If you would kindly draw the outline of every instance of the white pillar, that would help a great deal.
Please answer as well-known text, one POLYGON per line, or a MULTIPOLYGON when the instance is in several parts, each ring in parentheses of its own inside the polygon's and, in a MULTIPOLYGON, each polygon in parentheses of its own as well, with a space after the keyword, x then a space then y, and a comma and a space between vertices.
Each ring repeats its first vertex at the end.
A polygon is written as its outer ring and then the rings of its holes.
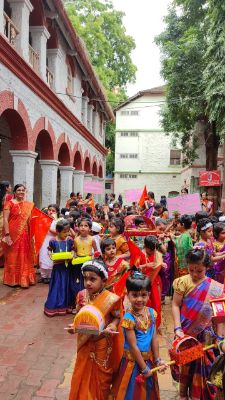
POLYGON ((60 164, 60 162, 56 160, 39 160, 42 172, 42 206, 45 207, 52 203, 56 203, 57 185, 57 176, 58 168, 60 164))
POLYGON ((4 0, 0 0, 0 33, 3 34, 4 34, 4 17, 3 13, 4 9, 4 0))
POLYGON ((92 104, 88 104, 88 122, 87 126, 88 130, 92 133, 92 129, 93 113, 93 108, 94 108, 92 104))
POLYGON ((11 150, 10 152, 14 166, 14 185, 22 183, 26 187, 27 191, 27 200, 33 201, 34 181, 34 168, 35 160, 37 156, 37 153, 35 152, 30 151, 26 150, 11 150))
POLYGON ((44 80, 45 82, 46 80, 46 67, 47 41, 50 36, 50 34, 46 28, 45 26, 31 26, 30 29, 31 34, 32 38, 32 46, 39 56, 39 70, 40 74, 44 80))
POLYGON ((68 199, 71 192, 72 192, 73 180, 74 167, 68 166, 63 166, 59 167, 61 179, 61 188, 60 192, 61 196, 60 201, 60 208, 65 207, 65 205, 68 199))
POLYGON ((82 195, 83 197, 84 185, 84 179, 85 171, 79 170, 74 170, 73 173, 73 191, 76 193, 80 192, 82 195))
POLYGON ((94 136, 98 136, 98 112, 95 110, 93 110, 92 126, 92 133, 94 136))
POLYGON ((23 58, 28 62, 29 62, 29 18, 30 14, 33 9, 33 7, 30 1, 28 0, 8 0, 10 4, 10 6, 12 10, 12 20, 15 25, 18 29, 19 33, 16 38, 16 47, 17 49, 20 53, 23 58))
POLYGON ((62 75, 60 65, 63 54, 60 49, 48 49, 47 52, 48 64, 49 70, 53 73, 54 77, 54 81, 53 85, 56 92, 65 92, 65 86, 67 82, 67 77, 62 77, 62 75))
POLYGON ((99 195, 99 201, 100 203, 104 203, 105 201, 105 179, 103 178, 98 177, 98 182, 102 183, 103 189, 102 194, 99 195))
POLYGON ((88 115, 88 106, 89 98, 86 96, 82 96, 82 120, 83 124, 87 127, 88 123, 87 125, 88 115))

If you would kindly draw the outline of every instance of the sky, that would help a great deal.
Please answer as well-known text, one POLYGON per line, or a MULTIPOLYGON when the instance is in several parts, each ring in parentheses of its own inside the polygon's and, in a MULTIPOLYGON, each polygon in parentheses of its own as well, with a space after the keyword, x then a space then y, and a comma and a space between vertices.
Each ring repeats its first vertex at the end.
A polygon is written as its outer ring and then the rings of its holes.
POLYGON ((164 26, 163 21, 163 17, 167 14, 167 10, 170 0, 112 0, 115 9, 120 10, 125 12, 124 23, 127 33, 135 38, 136 48, 132 53, 132 60, 138 69, 136 75, 136 83, 128 86, 128 95, 131 96, 141 90, 148 89, 162 85, 163 81, 160 75, 160 53, 158 48, 154 42, 154 37, 162 31, 164 26))

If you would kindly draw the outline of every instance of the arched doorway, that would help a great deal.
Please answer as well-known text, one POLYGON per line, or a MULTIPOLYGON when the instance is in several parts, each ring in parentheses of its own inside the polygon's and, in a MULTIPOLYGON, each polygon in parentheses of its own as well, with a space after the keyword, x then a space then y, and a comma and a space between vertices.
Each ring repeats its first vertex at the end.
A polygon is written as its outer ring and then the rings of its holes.
POLYGON ((93 164, 92 170, 92 174, 95 176, 97 176, 98 175, 97 170, 97 165, 95 161, 93 164))
MULTIPOLYGON (((46 130, 41 130, 37 137, 35 149, 35 151, 38 155, 35 161, 34 172, 34 202, 37 207, 41 207, 42 205, 42 173, 41 167, 39 161, 40 160, 53 160, 54 158, 53 146, 51 138, 49 134, 46 130)), ((45 204, 42 206, 47 206, 47 204, 45 204)))
POLYGON ((99 171, 98 176, 101 178, 103 178, 103 169, 101 164, 99 167, 99 171))
POLYGON ((84 168, 85 172, 88 174, 92 173, 91 172, 90 159, 88 157, 85 159, 84 168))
POLYGON ((12 109, 6 109, 0 117, 0 180, 9 180, 13 184, 14 180, 13 171, 13 166, 12 157, 9 150, 28 150, 28 140, 26 128, 23 121, 21 117, 17 111, 12 109))

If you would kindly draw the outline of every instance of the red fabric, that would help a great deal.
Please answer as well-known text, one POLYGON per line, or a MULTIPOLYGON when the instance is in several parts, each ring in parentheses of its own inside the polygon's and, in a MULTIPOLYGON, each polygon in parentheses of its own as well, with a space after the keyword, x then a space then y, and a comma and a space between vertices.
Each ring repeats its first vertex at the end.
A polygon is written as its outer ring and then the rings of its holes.
POLYGON ((31 238, 35 239, 34 240, 34 243, 36 255, 37 256, 39 252, 45 238, 50 228, 52 222, 52 218, 47 215, 37 208, 34 208, 32 211, 30 223, 31 238))
POLYGON ((146 185, 145 185, 141 196, 139 201, 138 204, 140 207, 144 207, 143 206, 145 202, 148 198, 147 190, 146 185))
POLYGON ((134 266, 138 267, 140 265, 140 261, 142 253, 138 246, 130 239, 127 242, 129 248, 130 254, 130 265, 131 267, 134 266))

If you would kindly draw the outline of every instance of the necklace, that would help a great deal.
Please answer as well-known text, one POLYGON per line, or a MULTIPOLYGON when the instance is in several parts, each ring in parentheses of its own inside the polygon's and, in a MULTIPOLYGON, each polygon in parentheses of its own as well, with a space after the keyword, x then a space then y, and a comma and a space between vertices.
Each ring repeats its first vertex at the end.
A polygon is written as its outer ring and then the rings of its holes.
POLYGON ((113 262, 114 260, 114 264, 113 265, 109 264, 107 264, 108 268, 108 272, 109 270, 111 272, 115 270, 115 262, 117 258, 118 257, 114 257, 111 261, 113 262))
POLYGON ((135 312, 132 308, 132 313, 135 317, 136 318, 145 334, 147 333, 149 326, 149 319, 147 309, 148 308, 144 307, 144 313, 139 313, 135 312))

